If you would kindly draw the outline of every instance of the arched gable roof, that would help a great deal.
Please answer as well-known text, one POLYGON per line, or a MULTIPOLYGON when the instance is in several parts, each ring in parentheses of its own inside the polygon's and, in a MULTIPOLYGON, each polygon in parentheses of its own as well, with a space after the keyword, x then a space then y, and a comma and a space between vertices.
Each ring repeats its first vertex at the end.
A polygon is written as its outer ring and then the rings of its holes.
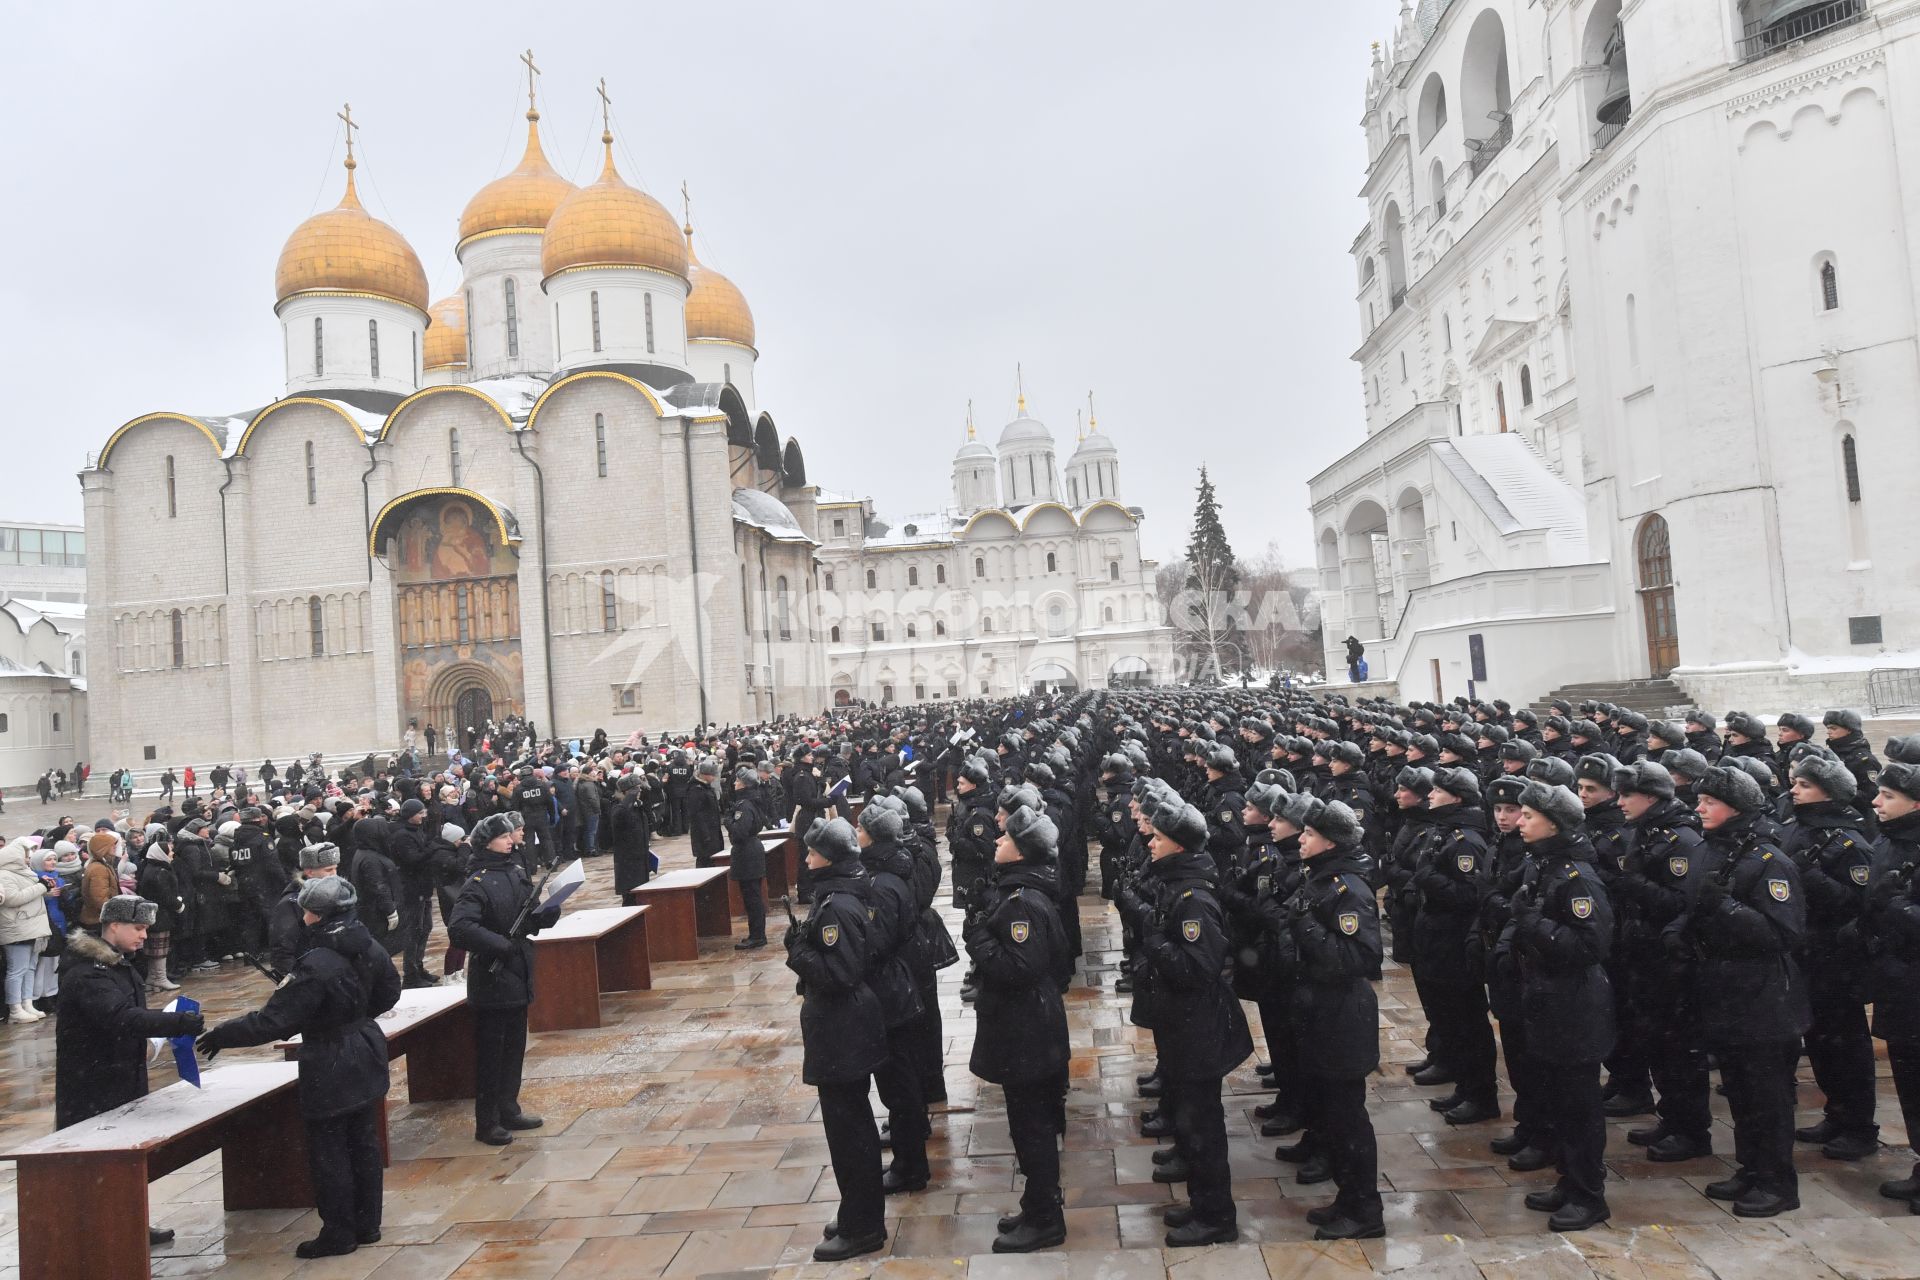
POLYGON ((562 388, 574 385, 584 380, 602 378, 615 380, 640 392, 658 416, 663 418, 669 416, 666 408, 652 389, 630 376, 610 370, 584 370, 569 375, 554 382, 542 393, 529 412, 526 427, 531 430, 536 424, 538 417, 550 398, 562 388))
POLYGON ((375 517, 369 531, 369 554, 378 557, 387 524, 405 506, 418 499, 438 495, 457 495, 470 499, 484 507, 494 519, 504 545, 518 545, 522 540, 517 519, 512 512, 481 493, 464 487, 442 486, 415 490, 399 496, 386 503, 375 517))
POLYGON ((1079 522, 1083 527, 1091 515, 1096 511, 1104 508, 1116 511, 1130 524, 1137 524, 1138 520, 1130 510, 1122 504, 1112 499, 1101 499, 1085 507, 1080 514, 1079 522))
POLYGON ((208 441, 216 458, 222 457, 225 445, 205 420, 183 413, 161 411, 140 416, 122 425, 110 437, 98 456, 95 465, 96 469, 107 470, 111 454, 122 438, 135 428, 158 421, 172 421, 182 423, 199 431, 208 441))
POLYGON ((492 410, 499 417, 504 428, 510 431, 514 430, 511 417, 501 405, 485 393, 470 386, 459 384, 448 384, 425 388, 412 394, 395 406, 382 425, 378 440, 384 442, 400 419, 401 415, 416 403, 428 397, 444 394, 460 394, 473 397, 492 410))
POLYGON ((763 412, 755 426, 754 445, 757 466, 761 469, 779 475, 781 471, 781 450, 776 430, 770 415, 763 412))
POLYGON ((1057 512, 1064 516, 1069 527, 1077 527, 1077 522, 1071 510, 1061 504, 1052 502, 1042 502, 1027 509, 1022 518, 1019 527, 1023 533, 1040 513, 1050 510, 1057 512))
POLYGON ((789 437, 785 445, 782 463, 782 470, 785 483, 791 487, 804 487, 807 483, 804 458, 797 438, 789 437))
POLYGON ((978 522, 987 517, 998 517, 1004 520, 1012 531, 1018 532, 1020 526, 1010 512, 995 508, 988 508, 975 513, 960 531, 958 537, 963 539, 969 536, 978 522))
POLYGON ((330 411, 339 417, 353 433, 356 444, 364 446, 367 442, 359 424, 337 404, 329 400, 313 397, 300 396, 283 399, 267 406, 254 415, 242 435, 235 452, 236 456, 245 456, 257 429, 270 417, 283 409, 297 405, 314 405, 330 411))

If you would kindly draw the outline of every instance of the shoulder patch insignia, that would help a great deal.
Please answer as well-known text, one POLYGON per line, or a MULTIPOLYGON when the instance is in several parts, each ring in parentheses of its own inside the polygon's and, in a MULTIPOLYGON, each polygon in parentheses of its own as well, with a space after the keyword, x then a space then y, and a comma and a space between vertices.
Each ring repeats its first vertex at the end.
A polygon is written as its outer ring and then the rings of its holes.
POLYGON ((1849 873, 1851 879, 1855 884, 1864 886, 1868 883, 1870 875, 1870 868, 1865 865, 1857 865, 1850 868, 1849 873))
POLYGON ((821 938, 823 945, 831 947, 836 945, 840 935, 839 925, 825 925, 821 931, 821 938))
POLYGON ((1222 809, 1220 813, 1220 820, 1223 825, 1232 823, 1233 815, 1231 809, 1222 809))
POLYGON ((1270 890, 1272 880, 1271 876, 1259 876, 1256 881, 1257 892, 1264 894, 1270 890))
POLYGON ((1030 922, 1024 920, 1012 922, 1010 930, 1011 940, 1015 943, 1024 943, 1030 935, 1030 922))
POLYGON ((1475 858, 1469 854, 1463 854, 1456 857, 1455 862, 1459 871, 1466 874, 1471 874, 1475 867, 1475 858))
POLYGON ((1579 897, 1571 900, 1570 904, 1573 915, 1578 919, 1587 919, 1592 915, 1594 904, 1593 899, 1589 897, 1579 897))
POLYGON ((1690 861, 1688 857, 1682 856, 1673 856, 1668 858, 1667 864, 1670 875, 1676 878, 1684 878, 1688 874, 1690 867, 1690 861))
POLYGON ((1578 869, 1573 867, 1568 867, 1568 879, 1578 879, 1580 876, 1578 869))
POLYGON ((1767 884, 1769 893, 1777 901, 1785 903, 1790 899, 1791 887, 1788 881, 1783 879, 1768 879, 1767 884))
POLYGON ((1337 920, 1340 931, 1345 935, 1351 936, 1357 933, 1359 922, 1358 913, 1340 913, 1337 920))
POLYGON ((1182 936, 1189 942, 1197 942, 1201 935, 1201 923, 1197 920, 1187 920, 1182 922, 1182 936))

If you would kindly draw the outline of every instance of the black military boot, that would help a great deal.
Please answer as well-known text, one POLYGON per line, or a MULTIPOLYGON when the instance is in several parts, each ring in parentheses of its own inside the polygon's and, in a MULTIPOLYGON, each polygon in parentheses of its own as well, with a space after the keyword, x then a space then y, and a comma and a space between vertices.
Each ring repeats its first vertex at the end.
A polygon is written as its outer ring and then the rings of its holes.
POLYGON ((1021 1215, 1021 1220, 1014 1230, 1000 1233, 993 1242, 992 1251, 996 1253, 1023 1253, 1064 1245, 1066 1234, 1063 1214, 1058 1200, 1048 1208, 1021 1215))
POLYGON ((1183 1157, 1178 1156, 1173 1160, 1156 1167, 1151 1176, 1153 1182, 1169 1184, 1183 1183, 1189 1180, 1191 1172, 1189 1162, 1183 1157))
POLYGON ((840 1261, 878 1251, 886 1245, 888 1236, 884 1227, 870 1235, 855 1238, 837 1234, 823 1240, 813 1251, 814 1260, 820 1262, 840 1261))
POLYGON ((1693 1137, 1673 1132, 1647 1147, 1647 1158, 1654 1163, 1677 1163, 1711 1156, 1713 1152, 1711 1136, 1693 1137))
POLYGON ((1181 1227, 1170 1229, 1164 1237, 1165 1246, 1174 1248, 1202 1246, 1219 1243, 1230 1243, 1238 1239, 1237 1225, 1232 1223, 1220 1224, 1211 1224, 1194 1217, 1181 1227))

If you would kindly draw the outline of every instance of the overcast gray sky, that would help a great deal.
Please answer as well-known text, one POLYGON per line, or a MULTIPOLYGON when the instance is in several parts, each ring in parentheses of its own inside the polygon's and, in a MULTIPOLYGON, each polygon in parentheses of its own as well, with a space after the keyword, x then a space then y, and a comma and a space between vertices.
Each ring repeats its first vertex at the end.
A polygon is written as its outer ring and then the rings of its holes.
POLYGON ((9 5, 11 66, 0 87, 10 126, 0 234, 22 252, 0 278, 0 349, 8 354, 9 465, 0 472, 0 519, 80 519, 76 472, 119 423, 148 410, 234 413, 282 394, 271 279, 280 244, 300 221, 340 196, 340 103, 362 124, 362 199, 410 239, 439 298, 458 287, 454 223, 472 192, 517 161, 524 132, 523 48, 535 49, 549 158, 576 182, 596 173, 597 78, 608 79, 626 176, 676 209, 680 180, 691 183, 701 258, 742 286, 758 322, 760 404, 803 443, 813 482, 876 497, 896 515, 943 503, 968 399, 988 441, 1014 413, 1014 363, 1024 363, 1031 409, 1053 428, 1064 465, 1087 390, 1121 453, 1123 496, 1146 508, 1145 551, 1166 558, 1183 547, 1198 465, 1211 465, 1236 551, 1250 556, 1274 538, 1297 563, 1311 562, 1304 479, 1362 438, 1349 242, 1363 222, 1360 114, 1371 40, 1389 36, 1396 0, 1070 3, 1045 0, 505 4, 334 0, 328 4, 9 5))

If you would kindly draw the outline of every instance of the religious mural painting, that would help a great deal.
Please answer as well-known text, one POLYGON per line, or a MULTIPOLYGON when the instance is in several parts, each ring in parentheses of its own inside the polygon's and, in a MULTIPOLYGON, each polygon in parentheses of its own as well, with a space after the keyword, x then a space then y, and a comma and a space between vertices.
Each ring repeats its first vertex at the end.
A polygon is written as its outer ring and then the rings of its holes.
POLYGON ((490 508, 471 495, 445 492, 425 495, 399 509, 389 523, 383 551, 393 578, 399 653, 401 726, 432 724, 468 745, 488 719, 524 713, 524 676, 520 626, 519 551, 502 536, 501 522, 490 508))

